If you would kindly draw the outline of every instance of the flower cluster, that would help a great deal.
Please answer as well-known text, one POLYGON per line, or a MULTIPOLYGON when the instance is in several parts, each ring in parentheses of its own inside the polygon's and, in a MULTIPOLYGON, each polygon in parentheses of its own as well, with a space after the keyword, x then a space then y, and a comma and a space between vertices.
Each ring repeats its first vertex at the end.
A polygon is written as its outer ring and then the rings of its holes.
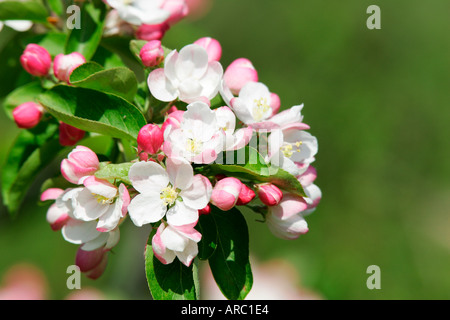
MULTIPOLYGON (((317 175, 312 164, 318 151, 318 140, 307 131, 311 128, 303 122, 302 104, 283 109, 280 97, 259 80, 259 74, 249 59, 239 58, 224 68, 221 62, 222 46, 218 40, 206 36, 177 50, 170 50, 162 46, 161 39, 168 28, 188 14, 188 4, 183 0, 105 0, 99 4, 109 11, 104 22, 103 37, 130 35, 144 40, 130 39, 130 55, 121 64, 120 57, 110 52, 112 67, 98 64, 103 58, 101 43, 80 43, 78 47, 83 53, 66 49, 63 53, 52 56, 44 46, 32 43, 27 45, 20 59, 23 69, 31 75, 39 87, 37 97, 13 107, 11 114, 18 127, 25 129, 36 138, 19 141, 31 150, 39 149, 41 159, 53 160, 48 149, 57 154, 67 146, 76 146, 66 152, 60 166, 60 180, 41 194, 41 202, 53 201, 47 212, 47 220, 53 230, 60 230, 65 240, 79 246, 75 262, 89 278, 98 278, 106 268, 109 252, 119 243, 121 223, 128 220, 137 227, 151 225, 152 232, 147 243, 147 250, 163 265, 179 263, 189 268, 196 257, 207 259, 213 255, 200 242, 215 232, 243 230, 241 207, 245 207, 257 214, 275 236, 284 239, 295 239, 309 231, 305 217, 315 210, 322 196, 319 187, 314 183, 317 175), (109 139, 112 147, 105 153, 98 153, 81 142, 95 135, 109 139), (124 62, 134 58, 138 60, 139 70, 132 70, 124 62), (56 124, 60 127, 58 132, 34 129, 56 124), (222 228, 228 215, 235 225, 222 228), (213 221, 214 232, 200 225, 213 221), (138 82, 135 71, 145 75, 145 81, 138 82), (124 142, 131 146, 131 156, 124 151, 124 142), (57 148, 52 147, 56 136, 61 144, 57 148), (93 54, 99 49, 101 59, 93 54)), ((236 231, 231 245, 248 247, 245 236, 236 231)), ((249 257, 238 262, 244 273, 250 270, 245 264, 249 257)), ((222 244, 216 242, 208 249, 213 250, 222 244)), ((214 235, 206 241, 215 242, 218 237, 214 235)), ((32 169, 44 167, 39 161, 32 169)), ((13 154, 11 162, 19 157, 13 154)), ((70 44, 77 41, 70 37, 70 44)))

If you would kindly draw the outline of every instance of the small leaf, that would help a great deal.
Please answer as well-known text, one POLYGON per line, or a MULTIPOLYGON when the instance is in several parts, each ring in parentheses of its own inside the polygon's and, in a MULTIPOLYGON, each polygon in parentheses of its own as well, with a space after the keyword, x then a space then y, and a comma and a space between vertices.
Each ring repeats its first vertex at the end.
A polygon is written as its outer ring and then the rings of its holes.
POLYGON ((93 74, 104 70, 103 66, 95 62, 86 62, 73 70, 70 76, 70 79, 71 83, 76 82, 82 81, 87 78, 91 76, 93 74))
POLYGON ((19 105, 26 102, 37 102, 37 98, 40 93, 44 92, 44 90, 39 82, 32 82, 18 88, 13 91, 8 95, 3 103, 4 108, 7 115, 10 119, 13 119, 12 113, 15 108, 19 105))
POLYGON ((150 291, 154 300, 196 300, 198 297, 198 289, 195 284, 194 277, 196 266, 192 265, 188 267, 184 265, 176 258, 172 263, 165 265, 160 262, 154 255, 151 245, 152 238, 155 232, 152 232, 148 240, 145 252, 145 267, 147 279, 150 291))
POLYGON ((103 2, 98 1, 96 2, 88 2, 84 3, 81 12, 81 18, 80 16, 81 25, 80 29, 75 28, 71 30, 65 48, 65 53, 69 54, 73 52, 79 52, 89 61, 94 55, 100 43, 102 36, 104 24, 105 22, 106 8, 103 2))
POLYGON ((48 12, 44 6, 40 2, 36 1, 2 1, 0 4, 0 20, 26 20, 38 22, 47 23, 48 12))
POLYGON ((143 115, 136 107, 120 97, 89 89, 73 87, 64 85, 59 85, 40 95, 38 99, 48 112, 61 121, 85 131, 94 132, 117 138, 136 140, 140 129, 147 123, 143 115))
POLYGON ((122 163, 120 164, 105 164, 107 165, 101 167, 95 174, 96 177, 100 179, 111 180, 115 180, 117 179, 131 185, 131 181, 129 180, 128 175, 130 169, 133 164, 134 163, 122 163))
POLYGON ((214 220, 217 227, 217 247, 214 252, 209 258, 209 263, 214 278, 222 293, 230 300, 243 300, 251 290, 253 282, 253 278, 249 258, 249 241, 248 228, 245 220, 241 213, 235 208, 225 212, 221 211, 216 206, 211 206, 211 215, 214 220))
POLYGON ((138 60, 138 61, 142 61, 140 59, 140 52, 142 48, 148 41, 142 40, 131 40, 130 43, 130 49, 133 54, 138 60))
MULTIPOLYGON (((125 67, 117 67, 92 73, 83 79, 80 79, 80 72, 78 72, 73 76, 70 77, 70 83, 74 86, 91 89, 103 92, 117 95, 131 102, 133 101, 138 89, 138 84, 134 72, 125 67)), ((84 64, 79 68, 83 69, 84 64)), ((93 63, 89 63, 91 66, 93 63)))

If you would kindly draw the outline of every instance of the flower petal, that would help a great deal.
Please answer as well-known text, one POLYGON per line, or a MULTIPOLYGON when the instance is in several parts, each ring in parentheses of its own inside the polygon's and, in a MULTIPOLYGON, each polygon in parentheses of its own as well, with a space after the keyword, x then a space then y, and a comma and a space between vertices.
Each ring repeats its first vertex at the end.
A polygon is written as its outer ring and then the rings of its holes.
POLYGON ((129 171, 129 178, 131 181, 134 188, 138 191, 143 194, 159 194, 162 189, 167 186, 169 182, 169 178, 167 173, 162 166, 156 163, 151 161, 147 162, 143 161, 144 162, 139 162, 132 165, 129 171))
POLYGON ((193 173, 193 169, 191 165, 188 161, 183 158, 168 158, 166 161, 166 166, 167 172, 169 176, 169 179, 173 186, 178 189, 184 190, 190 187, 192 184, 194 176, 193 173))
POLYGON ((75 244, 79 244, 86 243, 93 240, 101 234, 101 233, 96 230, 97 221, 86 222, 72 219, 70 219, 64 226, 62 229, 62 234, 65 240, 71 243, 75 244))
POLYGON ((192 183, 189 188, 181 191, 180 195, 182 198, 185 205, 191 208, 199 210, 204 208, 209 202, 211 197, 212 191, 212 186, 210 181, 202 175, 198 174, 193 177, 192 183))
POLYGON ((162 240, 161 237, 162 232, 164 231, 166 227, 164 223, 162 223, 158 228, 156 233, 152 239, 152 247, 154 254, 158 259, 161 263, 166 264, 172 263, 176 256, 174 252, 170 250, 167 249, 166 246, 162 240))
POLYGON ((207 52, 204 48, 200 46, 195 44, 191 44, 186 46, 180 50, 177 60, 175 64, 175 71, 177 75, 178 79, 183 80, 191 78, 194 79, 198 79, 202 77, 205 73, 208 67, 208 56, 207 52))
POLYGON ((189 207, 182 202, 177 200, 174 206, 167 211, 166 218, 169 225, 178 226, 186 225, 190 224, 197 223, 199 216, 198 209, 194 209, 189 207))
POLYGON ((176 99, 178 95, 178 91, 166 77, 163 68, 159 68, 151 72, 148 78, 148 83, 149 89, 152 95, 157 99, 163 101, 172 101, 176 99))
POLYGON ((131 200, 130 204, 128 207, 129 215, 131 219, 136 226, 140 227, 145 224, 152 223, 156 222, 162 219, 166 213, 167 209, 162 199, 160 199, 159 195, 150 196, 148 195, 139 194, 131 200))
POLYGON ((193 241, 189 241, 187 245, 184 250, 185 251, 179 252, 175 252, 177 257, 182 263, 188 267, 190 266, 193 260, 198 254, 198 247, 197 243, 193 241))

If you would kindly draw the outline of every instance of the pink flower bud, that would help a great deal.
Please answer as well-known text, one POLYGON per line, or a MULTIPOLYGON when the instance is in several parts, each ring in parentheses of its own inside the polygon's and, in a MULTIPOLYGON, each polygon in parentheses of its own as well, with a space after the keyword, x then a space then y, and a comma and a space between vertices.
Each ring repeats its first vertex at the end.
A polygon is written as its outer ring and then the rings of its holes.
POLYGON ((178 110, 170 113, 167 118, 164 122, 161 128, 161 129, 163 132, 163 134, 170 125, 171 129, 172 130, 179 128, 183 119, 184 111, 180 110, 178 110))
POLYGON ((257 185, 257 192, 260 199, 265 205, 270 206, 274 206, 279 204, 283 197, 283 194, 281 190, 273 184, 267 183, 268 184, 263 184, 257 185))
POLYGON ((224 80, 226 85, 234 95, 238 95, 240 91, 245 84, 249 82, 258 82, 258 74, 253 65, 248 59, 244 58, 240 58, 235 60, 229 65, 225 71, 224 76, 224 80))
POLYGON ((160 149, 164 141, 164 137, 163 132, 157 125, 153 124, 148 124, 143 127, 139 130, 137 141, 139 150, 143 151, 150 154, 156 154, 160 149))
POLYGON ((208 37, 203 37, 194 42, 194 44, 196 44, 202 47, 207 51, 208 55, 208 60, 209 62, 214 61, 219 61, 221 57, 222 53, 222 48, 219 42, 215 39, 208 37))
POLYGON ((272 116, 278 113, 279 109, 280 109, 281 105, 280 97, 276 94, 275 93, 271 93, 271 98, 270 96, 271 101, 270 102, 270 106, 272 110, 272 116))
POLYGON ((209 207, 209 203, 205 208, 198 210, 200 216, 201 215, 206 215, 210 214, 211 210, 210 205, 209 207))
POLYGON ((104 248, 100 248, 92 251, 83 251, 80 246, 77 252, 76 257, 76 264, 80 269, 81 272, 86 273, 87 278, 95 279, 99 278, 103 274, 107 264, 108 256, 108 252, 104 248))
POLYGON ((154 67, 160 64, 164 59, 164 51, 161 45, 161 41, 159 40, 152 40, 143 46, 140 52, 140 57, 145 67, 154 67))
POLYGON ((255 197, 256 195, 254 191, 246 185, 244 184, 243 183, 242 188, 237 201, 236 204, 237 205, 245 205, 252 201, 255 197))
POLYGON ((43 107, 33 102, 26 102, 16 107, 13 111, 13 117, 15 122, 19 128, 23 128, 27 129, 35 127, 40 121, 42 117, 44 111, 43 107))
POLYGON ((211 203, 216 206, 220 209, 224 211, 228 211, 235 206, 242 188, 242 182, 236 178, 232 177, 228 177, 218 181, 214 187, 211 197, 211 203))
POLYGON ((82 146, 78 146, 68 154, 68 158, 63 160, 61 163, 61 172, 64 178, 68 181, 74 184, 78 184, 82 182, 83 178, 93 175, 97 171, 99 167, 99 161, 97 155, 90 149, 86 147, 82 146))
POLYGON ((189 8, 185 2, 185 0, 165 0, 164 3, 161 8, 164 10, 171 12, 169 18, 165 21, 170 25, 172 25, 176 23, 188 15, 189 11, 189 8))
POLYGON ((149 25, 144 24, 139 27, 136 32, 136 37, 137 39, 149 41, 154 40, 161 40, 168 29, 170 28, 168 24, 164 22, 165 23, 149 25))
POLYGON ((77 52, 72 53, 67 55, 61 54, 57 55, 54 60, 53 70, 56 78, 67 83, 70 83, 70 76, 75 69, 86 62, 85 57, 81 54, 77 52))
POLYGON ((85 131, 69 125, 65 123, 60 123, 59 130, 59 141, 62 146, 73 146, 79 141, 84 138, 85 132, 85 131))
POLYGON ((47 75, 50 70, 52 61, 51 56, 48 51, 44 48, 36 44, 28 44, 23 54, 21 55, 20 60, 21 64, 25 70, 29 73, 34 76, 42 77, 47 75))

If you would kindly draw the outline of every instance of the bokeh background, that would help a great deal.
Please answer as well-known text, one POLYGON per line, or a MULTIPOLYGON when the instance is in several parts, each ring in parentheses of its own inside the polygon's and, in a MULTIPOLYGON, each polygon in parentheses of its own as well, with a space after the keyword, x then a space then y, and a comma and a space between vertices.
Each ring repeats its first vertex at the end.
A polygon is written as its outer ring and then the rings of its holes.
MULTIPOLYGON (((293 281, 295 285, 323 299, 450 299, 450 75, 450 2, 445 0, 415 1, 356 0, 352 1, 296 0, 214 0, 207 15, 184 20, 169 31, 163 41, 166 46, 179 49, 201 37, 208 36, 218 39, 223 47, 222 63, 225 67, 236 58, 243 57, 250 59, 258 71, 260 80, 280 96, 284 109, 304 102, 303 113, 312 133, 319 139, 319 152, 315 165, 319 175, 316 182, 323 191, 323 199, 316 212, 307 218, 311 232, 294 241, 287 241, 276 238, 250 214, 246 215, 250 230, 250 249, 254 258, 261 263, 277 259, 289 264, 297 274, 293 281), (366 8, 373 3, 381 8, 381 30, 368 30, 366 8), (381 290, 368 290, 366 268, 377 264, 381 270, 381 290)), ((53 233, 45 220, 46 207, 36 207, 39 186, 37 182, 17 218, 11 221, 2 207, 0 214, 0 280, 16 263, 29 263, 40 269, 48 284, 47 298, 62 299, 71 293, 66 286, 66 267, 74 262, 76 246, 66 243, 59 232, 53 233)), ((142 252, 149 230, 125 223, 121 230, 122 239, 114 251, 105 274, 95 282, 82 276, 82 287, 99 288, 109 299, 149 299, 145 278, 142 252)), ((5 60, 4 49, 0 54, 0 101, 15 85, 16 74, 20 68, 16 60, 5 60)), ((18 130, 3 113, 0 117, 0 159, 2 164, 18 130)), ((10 33, 2 32, 0 36, 0 50, 7 48, 19 56, 23 48, 10 40, 10 33)))

